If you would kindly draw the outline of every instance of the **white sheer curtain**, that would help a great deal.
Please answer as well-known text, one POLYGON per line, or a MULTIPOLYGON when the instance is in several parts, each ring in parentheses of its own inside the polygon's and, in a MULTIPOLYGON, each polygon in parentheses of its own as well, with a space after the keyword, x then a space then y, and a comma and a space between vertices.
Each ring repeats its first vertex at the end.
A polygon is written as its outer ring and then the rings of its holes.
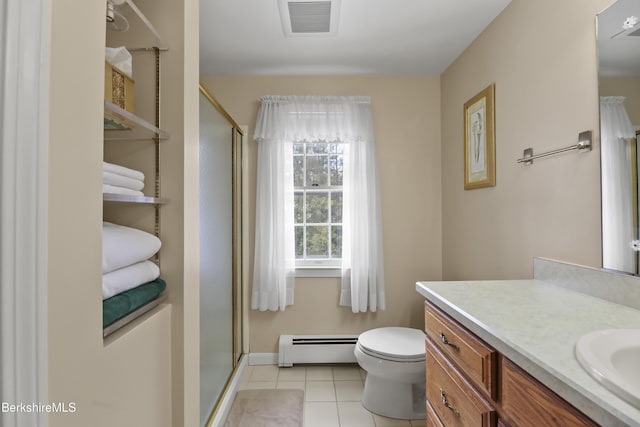
POLYGON ((636 239, 633 224, 632 166, 631 159, 630 139, 635 137, 635 132, 624 106, 625 97, 600 97, 602 177, 602 189, 603 257, 603 267, 605 268, 631 272, 635 271, 635 253, 631 247, 632 240, 636 239))
POLYGON ((378 307, 384 311, 385 303, 382 238, 382 229, 378 177, 376 171, 376 158, 373 140, 350 141, 345 148, 345 167, 343 193, 343 225, 342 280, 340 305, 351 306, 353 312, 376 311, 378 307))
POLYGON ((258 173, 258 192, 256 230, 256 253, 255 258, 252 308, 263 310, 282 310, 293 301, 292 279, 295 267, 294 257, 292 150, 292 142, 311 141, 344 142, 345 146, 344 160, 343 211, 342 290, 339 304, 351 306, 353 312, 375 311, 385 307, 380 198, 376 164, 375 141, 370 97, 270 96, 262 97, 254 137, 259 144, 258 173))
POLYGON ((258 151, 257 189, 256 210, 255 251, 252 299, 252 308, 262 311, 271 310, 271 311, 284 310, 287 305, 293 304, 293 288, 295 273, 294 203, 293 182, 293 148, 292 141, 261 138, 258 151))

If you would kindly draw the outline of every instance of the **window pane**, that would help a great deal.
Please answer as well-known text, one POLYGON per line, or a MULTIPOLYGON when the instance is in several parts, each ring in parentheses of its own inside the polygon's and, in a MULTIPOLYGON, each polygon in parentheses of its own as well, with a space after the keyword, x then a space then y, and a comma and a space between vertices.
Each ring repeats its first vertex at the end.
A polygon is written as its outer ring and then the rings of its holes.
POLYGON ((320 258, 327 258, 329 254, 328 251, 328 226, 309 226, 306 228, 307 232, 307 257, 320 258))
POLYGON ((306 221, 309 223, 328 223, 328 192, 306 192, 306 221))
POLYGON ((327 153, 328 151, 328 144, 326 143, 307 143, 306 145, 308 154, 318 154, 327 153))
POLYGON ((306 186, 326 186, 328 183, 328 156, 309 155, 307 158, 306 181, 306 186))
POLYGON ((295 229, 295 257, 298 258, 303 258, 304 256, 303 247, 304 249, 304 233, 303 226, 296 226, 295 229))
POLYGON ((334 186, 343 186, 343 155, 332 155, 329 159, 329 164, 331 176, 331 180, 330 184, 334 186))
POLYGON ((294 221, 296 224, 300 224, 304 222, 303 205, 303 193, 301 192, 295 192, 294 195, 294 221))
POLYGON ((332 253, 332 258, 341 258, 342 252, 342 226, 333 226, 332 229, 331 247, 332 253))
POLYGON ((342 236, 343 194, 341 189, 330 190, 322 187, 343 185, 344 165, 344 144, 340 142, 329 143, 322 141, 310 142, 293 143, 294 188, 295 254, 296 259, 319 260, 333 258, 341 259, 342 251, 342 236))
POLYGON ((329 152, 334 153, 342 154, 344 151, 344 145, 343 143, 340 143, 336 144, 330 144, 329 152))
POLYGON ((304 156, 294 156, 293 160, 294 164, 294 187, 304 187, 304 156))
POLYGON ((331 192, 331 223, 342 223, 342 211, 343 201, 342 192, 338 191, 331 192))

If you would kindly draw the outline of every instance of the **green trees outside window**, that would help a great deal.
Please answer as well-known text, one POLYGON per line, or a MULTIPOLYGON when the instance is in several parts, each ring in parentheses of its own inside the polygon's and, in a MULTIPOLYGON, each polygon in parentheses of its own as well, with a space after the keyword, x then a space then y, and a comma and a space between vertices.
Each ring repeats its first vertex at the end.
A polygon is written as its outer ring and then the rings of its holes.
POLYGON ((296 259, 301 260, 333 260, 340 259, 342 250, 342 243, 343 159, 344 147, 342 143, 313 142, 294 143, 294 182, 296 259))

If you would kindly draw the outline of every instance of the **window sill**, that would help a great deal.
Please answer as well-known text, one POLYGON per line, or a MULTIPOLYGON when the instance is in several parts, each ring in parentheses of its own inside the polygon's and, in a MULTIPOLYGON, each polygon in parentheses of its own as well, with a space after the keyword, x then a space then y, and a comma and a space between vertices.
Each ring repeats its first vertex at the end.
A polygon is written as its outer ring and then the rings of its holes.
POLYGON ((337 278, 341 277, 341 268, 330 267, 322 268, 314 267, 312 268, 296 268, 295 273, 295 277, 306 278, 337 278))

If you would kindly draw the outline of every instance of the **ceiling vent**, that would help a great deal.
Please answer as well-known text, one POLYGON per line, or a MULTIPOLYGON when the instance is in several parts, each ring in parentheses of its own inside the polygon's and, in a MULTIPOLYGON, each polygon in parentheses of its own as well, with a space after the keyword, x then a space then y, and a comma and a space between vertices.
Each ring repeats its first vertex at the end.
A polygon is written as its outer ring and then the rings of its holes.
POLYGON ((340 4, 340 0, 279 0, 279 7, 283 29, 285 36, 326 35, 333 35, 337 34, 338 15, 340 4))

